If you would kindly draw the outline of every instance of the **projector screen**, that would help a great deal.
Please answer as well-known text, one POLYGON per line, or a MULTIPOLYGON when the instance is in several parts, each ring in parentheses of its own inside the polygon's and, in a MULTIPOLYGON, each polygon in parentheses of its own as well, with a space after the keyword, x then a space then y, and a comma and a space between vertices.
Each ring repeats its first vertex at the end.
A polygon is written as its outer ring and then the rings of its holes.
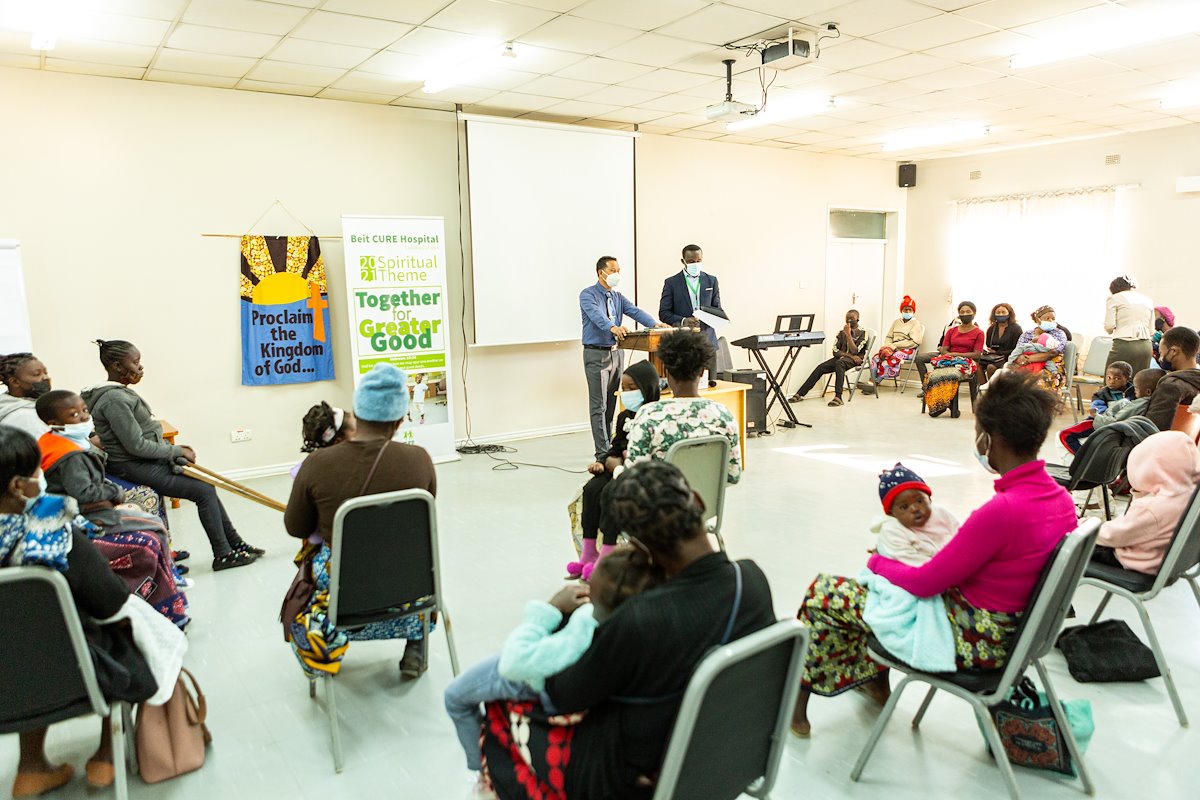
POLYGON ((475 345, 499 345, 578 340, 581 335, 579 292, 596 281, 594 264, 602 254, 617 257, 622 269, 620 291, 632 300, 635 286, 633 136, 606 130, 488 120, 467 116, 467 142, 473 274, 475 345))

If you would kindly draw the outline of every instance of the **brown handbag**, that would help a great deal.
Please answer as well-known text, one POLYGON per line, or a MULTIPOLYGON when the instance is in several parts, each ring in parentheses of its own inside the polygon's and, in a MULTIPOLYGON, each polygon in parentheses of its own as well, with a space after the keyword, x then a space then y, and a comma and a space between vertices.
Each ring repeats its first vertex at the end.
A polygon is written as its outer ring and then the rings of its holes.
POLYGON ((186 669, 182 669, 171 698, 162 706, 141 704, 138 709, 135 733, 136 750, 140 775, 146 783, 157 783, 195 770, 204 765, 206 747, 211 741, 211 736, 205 724, 206 712, 206 700, 193 675, 186 669))
MULTIPOLYGON (((320 550, 320 545, 306 545, 298 555, 296 561, 298 570, 284 597, 279 618, 283 628, 283 636, 285 643, 291 643, 291 625, 299 615, 308 607, 316 588, 316 582, 313 573, 313 560, 320 550)), ((360 496, 364 494, 375 474, 381 459, 391 440, 386 440, 378 452, 359 493, 360 496)))

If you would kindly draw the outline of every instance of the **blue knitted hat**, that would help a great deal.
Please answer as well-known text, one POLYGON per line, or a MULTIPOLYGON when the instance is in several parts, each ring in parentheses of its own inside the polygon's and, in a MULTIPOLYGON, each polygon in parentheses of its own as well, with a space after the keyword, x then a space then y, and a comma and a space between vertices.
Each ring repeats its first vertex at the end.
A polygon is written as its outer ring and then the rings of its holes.
POLYGON ((362 420, 378 422, 393 422, 403 419, 408 409, 409 397, 407 382, 407 374, 389 363, 378 363, 370 372, 363 376, 354 394, 354 414, 362 420))
POLYGON ((903 492, 910 489, 917 489, 932 497, 932 490, 916 473, 897 462, 894 467, 881 473, 879 483, 879 493, 885 515, 889 514, 893 501, 903 492))

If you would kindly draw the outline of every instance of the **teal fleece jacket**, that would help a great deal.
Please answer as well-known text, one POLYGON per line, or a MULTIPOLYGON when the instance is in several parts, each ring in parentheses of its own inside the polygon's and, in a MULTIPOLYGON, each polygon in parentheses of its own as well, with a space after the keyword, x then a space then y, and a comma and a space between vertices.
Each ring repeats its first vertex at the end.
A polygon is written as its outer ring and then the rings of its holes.
POLYGON ((589 604, 580 607, 572 613, 566 625, 559 629, 564 617, 559 610, 546 602, 530 601, 524 610, 522 623, 508 636, 500 656, 499 673, 506 679, 527 684, 536 691, 543 691, 546 679, 575 664, 589 647, 598 624, 593 615, 593 607, 589 604))

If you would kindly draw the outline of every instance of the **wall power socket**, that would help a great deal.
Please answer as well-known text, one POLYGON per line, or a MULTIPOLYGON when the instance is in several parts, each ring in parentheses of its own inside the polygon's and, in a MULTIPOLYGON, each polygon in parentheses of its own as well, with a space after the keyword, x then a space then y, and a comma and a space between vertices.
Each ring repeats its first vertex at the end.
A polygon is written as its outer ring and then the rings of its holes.
POLYGON ((232 443, 237 443, 249 441, 252 439, 252 431, 249 429, 240 428, 232 431, 231 430, 230 437, 232 443))

